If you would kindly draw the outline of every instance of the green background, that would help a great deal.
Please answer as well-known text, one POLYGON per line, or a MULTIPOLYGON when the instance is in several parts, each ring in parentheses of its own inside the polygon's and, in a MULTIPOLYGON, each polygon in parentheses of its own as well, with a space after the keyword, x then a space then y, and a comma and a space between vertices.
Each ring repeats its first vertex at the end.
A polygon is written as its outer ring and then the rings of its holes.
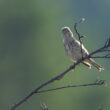
MULTIPOLYGON (((42 83, 57 75, 62 72, 67 68, 73 63, 64 53, 63 45, 62 41, 61 28, 64 26, 69 26, 74 33, 73 25, 77 21, 82 17, 86 18, 85 23, 79 25, 79 30, 81 34, 87 36, 83 41, 84 45, 90 52, 102 46, 110 35, 110 0, 0 0, 0 110, 7 110, 16 102, 17 102, 31 91, 42 83)), ((101 86, 95 87, 86 87, 66 89, 58 91, 51 92, 39 94, 33 96, 26 102, 20 106, 17 110, 40 110, 40 103, 44 103, 48 106, 49 110, 98 110, 98 108, 102 103, 104 107, 103 110, 110 110, 110 86, 109 88, 110 78, 110 64, 109 59, 96 59, 96 61, 102 65, 106 70, 99 72, 94 68, 90 70, 86 67, 81 64, 76 67, 75 71, 70 72, 61 80, 49 85, 44 88, 49 88, 62 86, 70 84, 77 84, 90 83, 96 80, 97 78, 106 80, 108 87, 101 86)))

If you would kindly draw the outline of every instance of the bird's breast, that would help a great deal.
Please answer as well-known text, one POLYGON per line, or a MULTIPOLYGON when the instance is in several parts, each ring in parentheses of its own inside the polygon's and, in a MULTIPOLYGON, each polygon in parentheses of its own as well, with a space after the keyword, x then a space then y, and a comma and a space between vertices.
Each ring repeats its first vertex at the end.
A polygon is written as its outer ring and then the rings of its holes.
POLYGON ((64 48, 66 55, 72 59, 72 60, 76 61, 82 56, 79 54, 79 50, 80 50, 78 46, 73 42, 66 42, 68 41, 64 42, 64 48))

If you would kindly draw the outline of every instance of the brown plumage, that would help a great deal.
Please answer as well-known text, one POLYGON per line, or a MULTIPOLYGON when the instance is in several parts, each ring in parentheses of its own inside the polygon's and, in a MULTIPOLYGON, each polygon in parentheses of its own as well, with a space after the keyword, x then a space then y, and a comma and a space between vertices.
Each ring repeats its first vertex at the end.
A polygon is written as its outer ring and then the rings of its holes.
MULTIPOLYGON (((83 45, 84 44, 81 45, 79 41, 77 40, 76 39, 73 35, 73 34, 70 29, 69 27, 64 27, 62 28, 63 40, 64 48, 65 52, 67 55, 69 57, 75 62, 79 60, 81 58, 83 57, 81 56, 85 57, 90 54, 88 52, 86 49, 83 45), (81 49, 82 46, 82 50, 81 49)), ((91 68, 91 65, 95 67, 100 71, 104 70, 104 68, 98 64, 91 58, 84 60, 82 63, 90 68, 91 68)))

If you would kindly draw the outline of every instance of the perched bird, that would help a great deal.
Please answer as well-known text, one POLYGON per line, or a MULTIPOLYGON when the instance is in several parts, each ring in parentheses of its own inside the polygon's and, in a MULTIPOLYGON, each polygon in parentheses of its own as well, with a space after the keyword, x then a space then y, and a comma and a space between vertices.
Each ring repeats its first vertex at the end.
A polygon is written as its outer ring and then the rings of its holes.
MULTIPOLYGON (((72 61, 76 62, 80 59, 83 57, 81 56, 86 57, 88 54, 89 56, 89 53, 85 47, 84 48, 83 44, 79 44, 81 43, 74 37, 72 32, 71 31, 69 27, 63 27, 61 31, 62 31, 63 39, 64 48, 65 52, 69 58, 70 57, 72 60, 72 61)), ((95 62, 92 58, 87 58, 89 59, 84 59, 86 60, 82 61, 82 63, 90 68, 92 67, 90 66, 94 66, 95 67, 100 71, 104 70, 104 68, 95 62)))

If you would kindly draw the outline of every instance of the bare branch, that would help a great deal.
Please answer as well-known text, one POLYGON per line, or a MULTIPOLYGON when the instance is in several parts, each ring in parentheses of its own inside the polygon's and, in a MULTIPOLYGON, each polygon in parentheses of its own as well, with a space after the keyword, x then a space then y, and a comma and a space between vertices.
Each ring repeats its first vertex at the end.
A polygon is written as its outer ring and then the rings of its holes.
MULTIPOLYGON (((69 67, 63 72, 56 76, 45 82, 40 85, 35 89, 29 93, 29 94, 19 101, 13 105, 10 109, 10 110, 14 110, 26 101, 32 96, 37 93, 40 92, 40 88, 41 89, 49 84, 54 82, 55 81, 60 79, 70 71, 73 69, 75 69, 76 66, 86 59, 93 57, 93 55, 97 54, 95 53, 105 52, 106 49, 107 51, 110 46, 110 38, 106 41, 105 45, 98 49, 92 52, 87 56, 80 59, 75 63, 69 67)), ((80 39, 81 38, 79 33, 78 32, 76 26, 77 28, 77 24, 76 23, 75 29, 78 36, 79 36, 79 41, 80 39)), ((83 21, 82 19, 80 22, 79 20, 79 23, 83 21)))
MULTIPOLYGON (((83 58, 82 45, 81 37, 82 38, 86 37, 85 36, 81 36, 80 33, 79 33, 77 28, 78 24, 83 23, 85 20, 85 18, 81 18, 79 21, 74 24, 74 29, 78 37, 79 41, 81 45, 81 50, 82 60, 83 58)), ((101 53, 106 52, 110 52, 110 50, 108 48, 110 45, 110 38, 108 38, 107 41, 106 41, 103 49, 100 49, 98 53, 101 52, 101 53)), ((91 56, 91 58, 110 58, 110 53, 108 54, 107 54, 103 56, 91 56)))
POLYGON ((109 51, 110 43, 110 37, 106 42, 102 49, 99 50, 98 53, 103 53, 106 55, 95 56, 91 56, 91 58, 106 58, 106 59, 110 58, 110 49, 109 51), (105 53, 106 53, 107 54, 105 54, 105 53))
POLYGON ((110 56, 93 56, 90 58, 107 58, 105 59, 110 58, 110 56))
POLYGON ((83 19, 80 19, 80 21, 75 23, 74 25, 74 29, 76 33, 78 36, 79 41, 81 45, 81 50, 82 60, 83 58, 82 45, 81 37, 82 38, 85 36, 81 36, 77 29, 78 24, 79 24, 85 21, 85 18, 81 18, 83 19))
POLYGON ((42 93, 52 91, 64 89, 76 87, 82 87, 95 86, 100 86, 105 84, 105 81, 103 80, 98 80, 96 81, 95 81, 91 83, 78 85, 72 85, 64 86, 56 88, 49 89, 43 90, 38 91, 37 93, 42 93))
POLYGON ((17 103, 16 103, 12 106, 10 110, 14 110, 19 106, 22 104, 32 96, 36 93, 42 88, 47 85, 54 82, 55 81, 60 79, 70 71, 73 69, 75 69, 76 66, 86 59, 91 58, 91 56, 95 54, 100 52, 100 51, 109 47, 110 45, 106 45, 106 47, 104 44, 104 46, 92 52, 87 56, 82 59, 83 58, 80 59, 75 63, 68 68, 63 72, 55 77, 45 82, 39 86, 31 92, 17 103))

